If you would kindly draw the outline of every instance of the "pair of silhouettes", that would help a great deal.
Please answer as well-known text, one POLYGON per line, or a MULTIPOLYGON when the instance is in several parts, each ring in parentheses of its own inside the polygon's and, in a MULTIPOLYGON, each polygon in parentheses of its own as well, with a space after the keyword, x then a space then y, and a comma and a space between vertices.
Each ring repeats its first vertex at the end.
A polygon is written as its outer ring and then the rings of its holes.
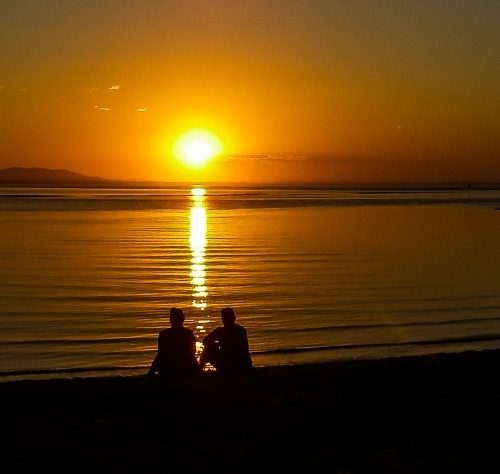
POLYGON ((216 368, 217 372, 223 374, 233 374, 248 371, 252 366, 246 330, 235 322, 236 318, 233 308, 224 308, 221 312, 222 326, 216 328, 203 339, 204 349, 201 355, 199 365, 195 355, 196 349, 196 341, 193 331, 183 326, 185 317, 182 310, 174 307, 170 311, 171 328, 165 329, 159 333, 158 342, 158 352, 152 363, 149 372, 149 376, 158 373, 165 376, 187 376, 199 374, 205 365, 209 363, 216 368))

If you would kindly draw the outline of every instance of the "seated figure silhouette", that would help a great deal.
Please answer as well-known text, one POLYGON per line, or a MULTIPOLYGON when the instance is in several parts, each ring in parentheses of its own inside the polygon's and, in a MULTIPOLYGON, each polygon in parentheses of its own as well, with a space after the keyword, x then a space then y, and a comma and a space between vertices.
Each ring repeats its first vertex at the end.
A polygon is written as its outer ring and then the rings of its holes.
POLYGON ((170 311, 170 318, 171 328, 164 329, 159 333, 158 340, 158 352, 153 361, 148 374, 151 376, 157 373, 163 376, 191 376, 199 373, 200 369, 195 356, 196 344, 196 340, 193 331, 183 326, 185 316, 181 309, 173 307, 170 311))
POLYGON ((200 359, 200 365, 202 369, 208 363, 214 366, 219 374, 234 374, 249 371, 252 366, 252 362, 249 350, 247 334, 246 329, 236 323, 236 317, 233 308, 224 308, 221 312, 221 318, 223 325, 216 328, 203 339, 204 349, 200 359))

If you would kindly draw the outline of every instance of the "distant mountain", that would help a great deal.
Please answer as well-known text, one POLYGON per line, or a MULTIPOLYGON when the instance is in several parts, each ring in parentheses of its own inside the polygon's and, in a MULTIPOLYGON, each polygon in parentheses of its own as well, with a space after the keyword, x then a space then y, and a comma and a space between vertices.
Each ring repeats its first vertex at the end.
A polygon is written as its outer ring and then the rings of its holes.
POLYGON ((93 182, 103 183, 109 181, 103 178, 92 177, 62 169, 54 170, 42 168, 30 168, 15 167, 11 168, 0 170, 0 183, 9 184, 38 183, 36 184, 49 183, 53 184, 64 183, 79 183, 83 184, 93 182))

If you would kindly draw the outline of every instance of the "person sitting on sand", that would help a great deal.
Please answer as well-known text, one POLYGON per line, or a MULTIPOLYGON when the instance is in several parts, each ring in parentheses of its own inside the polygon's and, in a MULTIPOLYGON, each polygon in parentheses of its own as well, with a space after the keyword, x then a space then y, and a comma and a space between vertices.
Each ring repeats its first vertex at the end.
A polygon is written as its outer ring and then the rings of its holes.
POLYGON ((223 325, 216 328, 203 339, 204 349, 200 359, 200 365, 202 369, 208 363, 214 366, 219 373, 226 374, 234 374, 251 370, 252 365, 246 329, 235 323, 236 317, 233 308, 225 307, 221 312, 221 318, 223 325))
POLYGON ((158 372, 161 376, 187 376, 199 374, 200 370, 195 355, 196 340, 193 331, 183 326, 185 318, 183 311, 181 309, 173 307, 170 311, 170 322, 172 327, 163 330, 159 333, 158 340, 158 352, 151 365, 148 375, 152 376, 158 372))

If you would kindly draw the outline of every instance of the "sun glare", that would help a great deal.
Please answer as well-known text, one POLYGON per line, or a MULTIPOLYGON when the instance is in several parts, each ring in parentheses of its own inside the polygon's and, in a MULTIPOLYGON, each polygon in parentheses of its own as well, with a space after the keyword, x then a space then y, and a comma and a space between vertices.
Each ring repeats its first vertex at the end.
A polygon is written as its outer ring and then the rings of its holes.
POLYGON ((173 149, 173 156, 184 165, 190 168, 202 168, 208 164, 211 159, 223 151, 223 147, 222 143, 217 136, 212 133, 202 129, 193 129, 183 134, 174 142, 173 149))

